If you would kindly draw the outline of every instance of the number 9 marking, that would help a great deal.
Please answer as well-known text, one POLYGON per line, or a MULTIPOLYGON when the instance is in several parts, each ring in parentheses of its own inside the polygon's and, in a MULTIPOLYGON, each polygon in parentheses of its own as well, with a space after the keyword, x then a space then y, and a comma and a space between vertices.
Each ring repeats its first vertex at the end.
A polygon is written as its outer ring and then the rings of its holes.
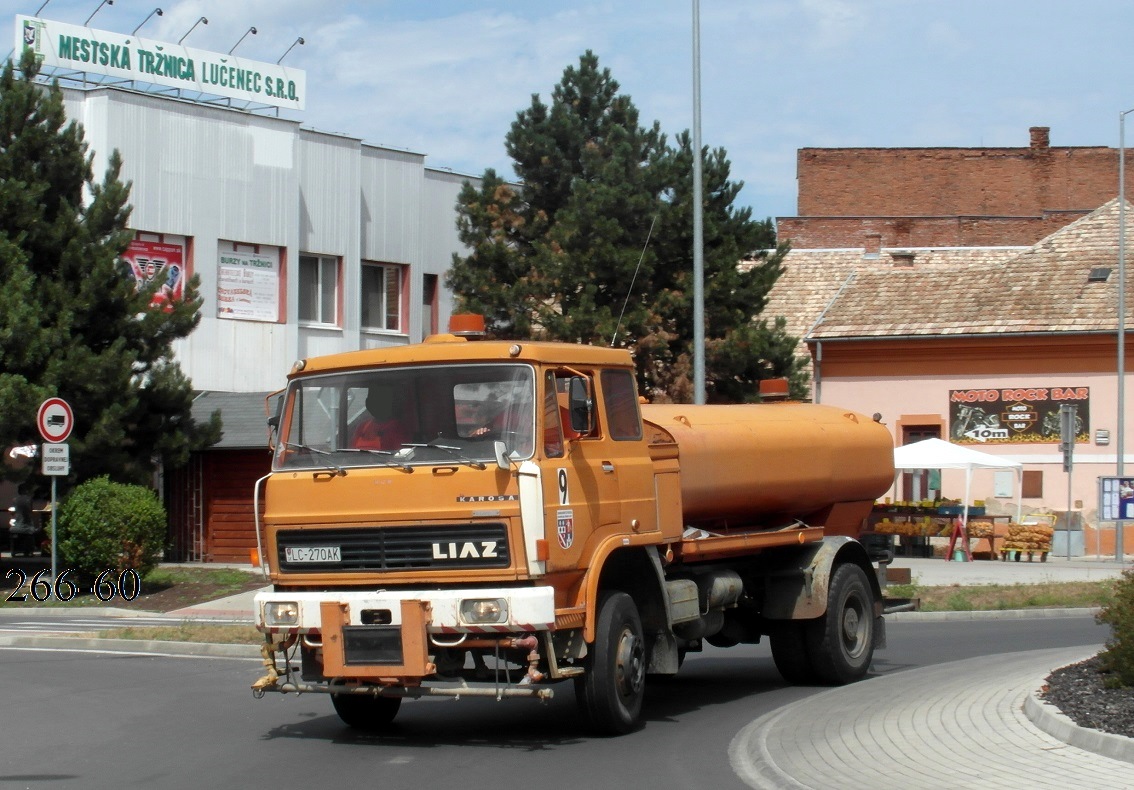
POLYGON ((559 501, 559 505, 564 506, 570 504, 569 499, 568 482, 567 471, 564 467, 557 470, 559 501))

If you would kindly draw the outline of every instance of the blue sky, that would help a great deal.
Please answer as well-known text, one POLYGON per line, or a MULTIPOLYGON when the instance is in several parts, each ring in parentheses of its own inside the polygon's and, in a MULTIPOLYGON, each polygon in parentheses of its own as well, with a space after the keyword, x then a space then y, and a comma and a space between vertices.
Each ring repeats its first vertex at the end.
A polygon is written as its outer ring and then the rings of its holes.
MULTIPOLYGON (((804 147, 1027 146, 1029 126, 1050 126, 1052 145, 1118 145, 1118 113, 1134 107, 1133 3, 1108 0, 700 0, 702 142, 728 150, 735 179, 746 183, 739 200, 759 218, 796 214, 795 152, 804 147)), ((692 126, 692 0, 437 0, 119 0, 99 8, 99 0, 49 0, 42 17, 81 26, 96 9, 92 27, 128 34, 159 4, 165 13, 146 22, 141 36, 176 42, 201 15, 209 18, 184 43, 226 53, 252 25, 259 31, 242 42, 237 54, 273 64, 300 35, 306 40, 287 55, 286 65, 307 70, 308 108, 289 115, 314 128, 426 154, 428 165, 477 176, 489 167, 513 175, 502 141, 518 111, 528 106, 534 92, 546 101, 565 68, 591 48, 637 105, 644 124, 657 120, 670 136, 692 126)), ((44 0, 0 1, 0 18, 11 43, 13 16, 37 12, 44 0)))

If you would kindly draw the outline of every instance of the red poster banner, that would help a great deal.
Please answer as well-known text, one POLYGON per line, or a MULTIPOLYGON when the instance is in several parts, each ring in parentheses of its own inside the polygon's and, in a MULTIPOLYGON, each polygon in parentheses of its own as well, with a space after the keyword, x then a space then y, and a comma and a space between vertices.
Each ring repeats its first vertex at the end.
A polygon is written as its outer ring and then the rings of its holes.
POLYGON ((150 241, 134 240, 129 245, 123 257, 136 281, 139 291, 157 280, 161 284, 151 301, 151 307, 166 306, 169 302, 182 299, 184 278, 185 280, 182 245, 150 241))

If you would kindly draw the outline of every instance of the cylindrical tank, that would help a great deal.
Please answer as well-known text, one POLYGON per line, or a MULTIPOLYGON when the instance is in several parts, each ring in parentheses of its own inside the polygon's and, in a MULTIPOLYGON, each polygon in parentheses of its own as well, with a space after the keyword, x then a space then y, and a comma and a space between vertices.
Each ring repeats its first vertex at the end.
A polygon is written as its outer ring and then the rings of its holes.
POLYGON ((844 504, 855 503, 855 517, 862 519, 872 503, 893 484, 893 441, 888 430, 868 417, 844 409, 814 404, 779 403, 752 405, 642 405, 642 411, 651 441, 664 443, 668 435, 678 446, 684 519, 687 524, 734 520, 750 523, 772 518, 804 518, 844 504))

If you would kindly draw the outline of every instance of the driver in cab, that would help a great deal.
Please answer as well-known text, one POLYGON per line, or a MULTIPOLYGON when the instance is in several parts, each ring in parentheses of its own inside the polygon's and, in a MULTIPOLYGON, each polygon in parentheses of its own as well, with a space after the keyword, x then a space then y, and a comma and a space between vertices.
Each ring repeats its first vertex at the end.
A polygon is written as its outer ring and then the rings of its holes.
POLYGON ((351 447, 358 449, 379 450, 390 452, 396 452, 405 444, 411 441, 410 432, 402 419, 398 416, 395 404, 396 394, 394 387, 387 385, 375 385, 370 387, 365 404, 367 412, 356 426, 351 437, 351 447))

